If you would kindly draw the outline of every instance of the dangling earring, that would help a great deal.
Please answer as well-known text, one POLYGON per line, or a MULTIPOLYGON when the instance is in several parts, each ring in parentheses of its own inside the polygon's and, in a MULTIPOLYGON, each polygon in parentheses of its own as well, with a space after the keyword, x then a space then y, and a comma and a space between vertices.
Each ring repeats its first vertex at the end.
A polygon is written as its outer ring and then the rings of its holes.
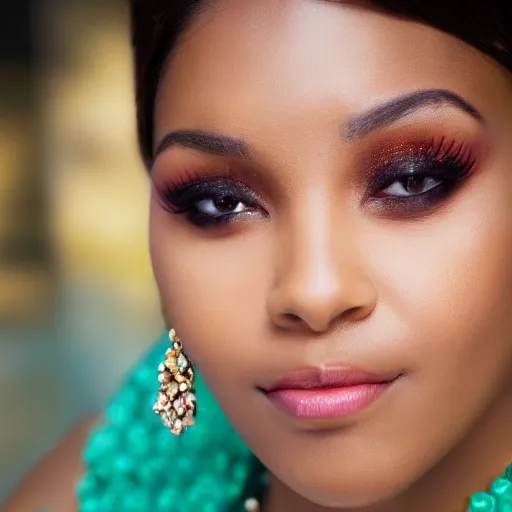
POLYGON ((194 372, 191 363, 182 350, 182 345, 174 330, 170 329, 169 336, 172 346, 167 350, 164 362, 158 366, 159 373, 158 380, 160 384, 157 400, 152 408, 161 418, 165 426, 175 435, 180 436, 184 429, 194 425, 194 417, 196 413, 196 399, 193 388, 194 378, 194 372))

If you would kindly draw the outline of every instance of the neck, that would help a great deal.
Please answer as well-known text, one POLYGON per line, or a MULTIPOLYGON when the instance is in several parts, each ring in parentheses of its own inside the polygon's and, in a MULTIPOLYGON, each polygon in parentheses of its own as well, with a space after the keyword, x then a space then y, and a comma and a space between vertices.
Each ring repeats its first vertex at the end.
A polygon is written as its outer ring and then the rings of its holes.
MULTIPOLYGON (((421 512, 445 512, 466 512, 469 497, 476 492, 487 490, 494 479, 501 475, 506 467, 512 462, 512 435, 510 435, 512 422, 512 386, 509 386, 461 442, 419 480, 402 493, 387 501, 357 509, 337 509, 344 512, 421 512)), ((280 512, 284 510, 293 510, 297 512, 334 512, 336 509, 321 507, 308 501, 290 489, 276 478, 272 477, 263 512, 280 512)))

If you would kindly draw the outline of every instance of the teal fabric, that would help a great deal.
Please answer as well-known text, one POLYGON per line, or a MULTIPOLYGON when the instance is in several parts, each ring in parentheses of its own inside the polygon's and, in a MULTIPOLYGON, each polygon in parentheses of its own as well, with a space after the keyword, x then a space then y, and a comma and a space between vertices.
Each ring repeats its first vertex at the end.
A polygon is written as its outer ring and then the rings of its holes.
POLYGON ((265 471, 232 427, 197 372, 195 385, 198 407, 195 426, 186 430, 180 438, 172 435, 152 409, 158 390, 158 368, 169 345, 168 336, 163 336, 137 366, 133 368, 122 386, 107 408, 105 423, 99 426, 91 435, 83 455, 87 470, 78 488, 80 512, 204 512, 242 511, 244 499, 260 494, 264 487, 265 471))
MULTIPOLYGON (((179 437, 173 436, 163 425, 152 409, 158 390, 158 366, 170 344, 165 334, 132 370, 107 409, 105 422, 92 433, 83 454, 87 470, 77 489, 81 512, 242 512, 245 499, 253 497, 260 499, 266 485, 266 472, 234 430, 197 372, 195 384, 198 408, 195 425, 179 437)), ((468 512, 512 512, 512 464, 492 485, 489 492, 476 493, 469 499, 468 512)))

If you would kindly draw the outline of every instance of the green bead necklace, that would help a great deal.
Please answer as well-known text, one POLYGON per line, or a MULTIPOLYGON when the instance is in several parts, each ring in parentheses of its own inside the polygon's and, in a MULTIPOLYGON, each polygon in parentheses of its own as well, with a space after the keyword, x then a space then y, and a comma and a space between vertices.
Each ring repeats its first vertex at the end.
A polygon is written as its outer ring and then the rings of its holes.
POLYGON ((512 512, 512 463, 505 471, 503 475, 497 478, 491 485, 489 492, 479 492, 470 496, 469 505, 467 512, 512 512))
MULTIPOLYGON (((80 512, 168 512, 176 510, 183 512, 239 512, 257 509, 267 485, 267 473, 230 424, 200 377, 196 375, 195 389, 200 401, 200 413, 197 417, 195 426, 179 437, 171 436, 152 409, 157 389, 155 385, 160 360, 168 345, 168 338, 165 334, 129 374, 124 384, 107 408, 105 422, 92 433, 83 453, 83 458, 87 469, 77 488, 80 512)), ((468 512, 512 512, 512 464, 495 480, 488 493, 477 493, 470 497, 468 512)))

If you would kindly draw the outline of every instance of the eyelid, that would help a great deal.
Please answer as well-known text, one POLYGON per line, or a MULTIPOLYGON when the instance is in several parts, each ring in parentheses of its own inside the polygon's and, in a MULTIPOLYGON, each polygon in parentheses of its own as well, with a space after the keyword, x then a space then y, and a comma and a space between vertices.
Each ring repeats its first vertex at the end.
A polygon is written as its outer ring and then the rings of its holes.
POLYGON ((457 183, 469 176, 476 166, 477 160, 472 144, 444 137, 437 140, 433 138, 427 143, 402 144, 384 151, 384 156, 379 156, 379 165, 371 169, 368 187, 363 195, 363 202, 369 200, 387 200, 406 201, 415 196, 405 196, 401 197, 387 196, 379 197, 380 192, 409 176, 413 176, 419 179, 433 178, 440 181, 440 187, 457 186, 457 183))
POLYGON ((180 214, 191 210, 195 204, 201 201, 211 199, 223 194, 235 196, 238 201, 243 203, 250 209, 258 209, 267 213, 265 209, 254 190, 244 183, 229 177, 208 177, 179 185, 167 185, 157 191, 161 201, 169 212, 180 214))
POLYGON ((195 193, 199 196, 203 196, 206 199, 211 198, 214 194, 224 193, 233 195, 233 193, 243 196, 245 201, 252 204, 257 202, 256 194, 248 185, 241 181, 228 177, 206 177, 184 185, 181 190, 181 193, 196 189, 191 191, 191 193, 195 193))
POLYGON ((448 173, 446 169, 441 167, 446 164, 441 162, 437 165, 432 165, 432 161, 427 157, 423 156, 413 157, 409 157, 390 162, 384 167, 374 174, 370 182, 370 187, 373 191, 378 188, 386 187, 408 175, 413 175, 417 177, 436 177, 438 178, 447 177, 448 173), (412 172, 411 167, 415 168, 412 172))

